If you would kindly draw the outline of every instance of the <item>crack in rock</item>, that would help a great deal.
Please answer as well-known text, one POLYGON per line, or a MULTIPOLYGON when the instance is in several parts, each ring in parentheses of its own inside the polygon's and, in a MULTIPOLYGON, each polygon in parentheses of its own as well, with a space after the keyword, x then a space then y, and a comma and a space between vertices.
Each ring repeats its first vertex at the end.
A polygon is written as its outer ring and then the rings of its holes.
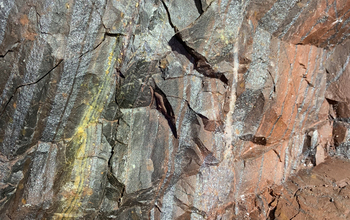
POLYGON ((63 59, 60 59, 58 63, 46 73, 35 81, 33 82, 28 83, 20 85, 15 88, 15 90, 6 103, 3 109, 0 114, 0 118, 2 116, 10 102, 17 92, 21 87, 29 86, 35 84, 36 84, 46 77, 47 76, 63 62, 63 59))

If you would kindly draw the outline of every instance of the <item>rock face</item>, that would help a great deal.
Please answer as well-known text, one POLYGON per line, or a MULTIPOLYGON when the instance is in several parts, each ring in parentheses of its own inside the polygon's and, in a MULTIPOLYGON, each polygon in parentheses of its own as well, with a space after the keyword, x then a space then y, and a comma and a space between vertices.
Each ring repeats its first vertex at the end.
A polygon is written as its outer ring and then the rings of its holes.
POLYGON ((330 218, 349 218, 349 198, 345 196, 350 186, 350 174, 344 171, 332 177, 317 181, 311 179, 348 166, 350 155, 350 88, 348 84, 350 77, 350 1, 334 0, 278 0, 216 1, 212 0, 92 1, 8 0, 0 3, 0 219, 266 219, 316 218, 325 214, 318 210, 329 204, 325 202, 318 206, 308 200, 319 201, 326 196, 336 208, 329 208, 330 218), (315 194, 309 192, 317 186, 315 194))

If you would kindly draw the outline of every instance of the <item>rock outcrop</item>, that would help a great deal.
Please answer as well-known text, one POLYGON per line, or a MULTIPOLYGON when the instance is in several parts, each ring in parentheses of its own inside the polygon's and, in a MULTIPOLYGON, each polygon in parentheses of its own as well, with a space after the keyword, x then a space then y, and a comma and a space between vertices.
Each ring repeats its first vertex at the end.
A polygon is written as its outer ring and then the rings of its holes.
POLYGON ((347 84, 350 78, 350 1, 334 0, 272 0, 222 1, 206 0, 102 1, 55 1, 45 0, 35 1, 7 0, 0 3, 0 219, 7 219, 266 219, 318 218, 329 202, 337 208, 328 208, 330 218, 349 218, 348 197, 350 174, 343 168, 348 166, 350 155, 350 88, 347 84))

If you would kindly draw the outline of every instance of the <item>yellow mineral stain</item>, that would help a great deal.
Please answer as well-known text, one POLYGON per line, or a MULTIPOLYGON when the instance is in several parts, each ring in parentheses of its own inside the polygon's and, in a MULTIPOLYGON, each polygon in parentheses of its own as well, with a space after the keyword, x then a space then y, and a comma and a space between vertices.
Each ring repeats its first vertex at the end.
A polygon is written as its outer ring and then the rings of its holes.
MULTIPOLYGON (((112 65, 111 64, 111 63, 113 56, 113 51, 111 51, 109 56, 108 59, 108 66, 112 65)), ((106 72, 109 71, 109 67, 106 71, 106 72)))
MULTIPOLYGON (((116 39, 112 47, 111 46, 107 62, 107 66, 105 70, 106 76, 103 80, 97 93, 92 95, 93 100, 90 101, 90 104, 83 114, 82 119, 73 136, 71 142, 73 147, 77 148, 75 158, 82 158, 86 157, 88 153, 87 150, 92 143, 89 142, 88 132, 90 128, 96 126, 99 117, 102 111, 104 106, 101 102, 110 92, 108 87, 114 78, 111 73, 112 65, 115 60, 114 55, 115 57, 114 51, 118 43, 118 39, 116 39)), ((81 199, 87 195, 92 195, 92 189, 85 188, 84 186, 89 179, 89 172, 91 167, 90 160, 86 159, 77 159, 72 163, 73 170, 71 175, 73 176, 72 186, 67 187, 66 193, 62 193, 69 195, 66 201, 64 201, 65 207, 62 213, 54 213, 60 219, 71 217, 79 216, 79 208, 81 205, 81 199)))
MULTIPOLYGON (((68 218, 77 218, 82 216, 72 214, 60 213, 54 213, 54 216, 57 217, 59 218, 57 219, 68 218)), ((53 218, 56 219, 58 218, 53 218)))

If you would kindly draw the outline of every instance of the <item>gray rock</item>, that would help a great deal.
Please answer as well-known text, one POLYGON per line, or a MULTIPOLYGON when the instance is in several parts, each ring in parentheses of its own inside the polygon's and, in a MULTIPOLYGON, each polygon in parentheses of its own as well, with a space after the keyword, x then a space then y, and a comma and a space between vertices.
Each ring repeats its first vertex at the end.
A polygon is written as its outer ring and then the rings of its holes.
POLYGON ((330 2, 273 0, 227 1, 198 0, 110 1, 54 1, 44 0, 29 2, 18 0, 0 1, 0 218, 5 219, 236 219, 243 219, 248 212, 251 219, 264 219, 272 216, 267 194, 261 194, 274 185, 282 185, 291 175, 304 168, 304 164, 315 159, 316 149, 325 149, 325 155, 349 158, 349 75, 349 36, 350 24, 347 13, 350 6, 339 1, 330 2))

